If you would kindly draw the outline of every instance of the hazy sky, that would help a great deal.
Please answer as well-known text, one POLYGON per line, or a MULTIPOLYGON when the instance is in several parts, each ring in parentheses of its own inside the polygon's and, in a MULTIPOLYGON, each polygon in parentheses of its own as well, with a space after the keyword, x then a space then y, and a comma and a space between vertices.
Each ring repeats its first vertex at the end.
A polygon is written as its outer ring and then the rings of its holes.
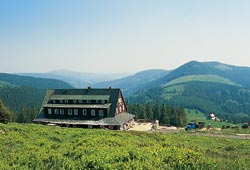
POLYGON ((147 69, 159 68, 164 69, 173 69, 191 60, 206 61, 218 61, 230 64, 246 66, 250 66, 250 0, 245 0, 0 0, 0 72, 44 72, 56 69, 66 69, 84 72, 107 73, 127 72, 131 73, 147 69))

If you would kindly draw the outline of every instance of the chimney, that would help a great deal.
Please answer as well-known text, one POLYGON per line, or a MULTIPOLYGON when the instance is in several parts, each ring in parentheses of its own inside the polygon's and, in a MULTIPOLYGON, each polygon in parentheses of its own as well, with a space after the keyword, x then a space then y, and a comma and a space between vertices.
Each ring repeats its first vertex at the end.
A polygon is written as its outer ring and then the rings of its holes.
POLYGON ((88 90, 92 89, 91 88, 91 86, 88 86, 88 90))
POLYGON ((110 85, 108 89, 111 90, 112 88, 110 85))

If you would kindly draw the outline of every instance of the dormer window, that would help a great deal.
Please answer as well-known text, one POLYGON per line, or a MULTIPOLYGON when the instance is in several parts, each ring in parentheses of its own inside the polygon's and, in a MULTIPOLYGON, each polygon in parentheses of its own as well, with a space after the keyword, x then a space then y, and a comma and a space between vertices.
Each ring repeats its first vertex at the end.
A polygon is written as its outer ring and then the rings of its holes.
POLYGON ((52 103, 55 104, 56 102, 56 100, 52 100, 52 103))
POLYGON ((64 100, 65 103, 68 103, 68 100, 64 100))
POLYGON ((50 109, 48 109, 48 114, 52 114, 52 110, 50 109))
POLYGON ((73 103, 76 104, 77 102, 77 100, 73 100, 73 103))
POLYGON ((59 103, 62 104, 63 104, 63 100, 60 100, 59 103))
POLYGON ((105 104, 105 100, 101 100, 101 104, 105 104))

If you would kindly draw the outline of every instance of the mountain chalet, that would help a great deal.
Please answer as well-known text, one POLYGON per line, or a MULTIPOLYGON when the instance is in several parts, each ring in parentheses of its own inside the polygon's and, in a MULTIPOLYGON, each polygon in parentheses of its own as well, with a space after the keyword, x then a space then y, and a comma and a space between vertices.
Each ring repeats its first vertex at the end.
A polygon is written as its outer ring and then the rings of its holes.
POLYGON ((37 118, 32 121, 35 123, 50 125, 55 125, 65 127, 97 128, 101 128, 119 130, 127 130, 130 126, 134 119, 134 115, 127 113, 127 107, 124 100, 122 93, 120 89, 106 88, 108 89, 93 89, 89 87, 88 89, 61 89, 47 90, 39 114, 37 118))

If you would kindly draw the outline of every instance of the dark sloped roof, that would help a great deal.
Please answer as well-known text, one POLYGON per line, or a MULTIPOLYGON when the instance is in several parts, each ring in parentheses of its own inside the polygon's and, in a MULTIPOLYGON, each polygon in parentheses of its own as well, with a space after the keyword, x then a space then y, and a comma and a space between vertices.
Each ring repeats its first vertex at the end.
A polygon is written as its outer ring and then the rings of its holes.
POLYGON ((50 100, 109 100, 110 96, 111 95, 82 95, 78 94, 80 95, 54 95, 50 97, 50 100))

